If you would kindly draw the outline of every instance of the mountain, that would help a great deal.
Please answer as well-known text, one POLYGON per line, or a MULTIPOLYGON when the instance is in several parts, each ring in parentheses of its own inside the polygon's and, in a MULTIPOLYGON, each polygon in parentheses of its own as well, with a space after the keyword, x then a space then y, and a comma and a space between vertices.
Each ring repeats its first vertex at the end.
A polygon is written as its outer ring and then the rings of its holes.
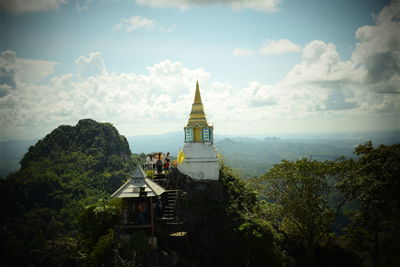
POLYGON ((145 135, 129 137, 127 138, 133 153, 142 153, 163 152, 165 153, 169 151, 171 155, 176 156, 179 150, 182 146, 184 138, 183 131, 173 132, 164 134, 156 135, 145 135))
POLYGON ((83 207, 109 195, 119 187, 127 178, 132 168, 131 153, 127 140, 109 123, 99 123, 90 119, 83 119, 76 126, 61 125, 45 137, 29 148, 27 153, 22 157, 20 170, 0 181, 0 201, 3 207, 0 217, 0 256, 5 266, 24 266, 35 261, 39 266, 59 265, 55 263, 43 262, 44 257, 56 244, 60 253, 67 255, 71 245, 65 240, 73 240, 76 244, 76 234, 79 215, 83 207), (37 257, 38 262, 32 259, 32 257, 37 257), (21 257, 21 255, 30 255, 30 257, 21 257), (36 251, 34 256, 32 251, 36 251))
MULTIPOLYGON (((123 203, 117 199, 107 199, 129 176, 137 162, 144 160, 144 155, 132 154, 127 139, 118 133, 117 129, 109 123, 99 123, 90 119, 83 119, 76 126, 61 125, 30 147, 20 161, 21 168, 0 181, 0 201, 2 205, 0 216, 0 257, 4 266, 115 266, 115 248, 126 259, 134 258, 140 266, 225 266, 260 266, 267 263, 271 266, 281 266, 292 261, 278 248, 280 244, 297 258, 301 248, 296 240, 286 240, 288 236, 275 233, 274 221, 269 221, 275 211, 268 202, 258 200, 253 188, 249 188, 247 181, 238 178, 228 165, 221 164, 219 181, 193 180, 173 169, 163 181, 168 190, 180 190, 176 194, 176 215, 183 226, 172 224, 168 231, 160 224, 159 249, 154 251, 148 245, 148 234, 141 230, 135 231, 127 240, 116 225, 121 221, 123 203)), ((301 139, 277 137, 258 137, 218 136, 216 146, 227 164, 241 170, 242 178, 250 178, 266 172, 272 165, 284 159, 293 160, 304 157, 320 160, 333 160, 340 156, 352 157, 353 144, 362 143, 357 139, 301 139)), ((132 141, 135 153, 145 152, 139 150, 172 152, 172 148, 183 143, 179 132, 164 135, 135 137, 132 141)), ((374 166, 376 178, 387 172, 388 166, 396 178, 396 157, 389 156, 388 165, 381 165, 381 157, 376 157, 376 163, 384 172, 374 166)), ((24 144, 12 141, 3 143, 8 150, 23 154, 29 142, 24 144)), ((347 254, 341 258, 354 267, 356 260, 348 261, 347 254)), ((328 252, 336 259, 338 250, 328 252)), ((369 158, 363 158, 369 168, 369 158)), ((325 250, 320 254, 326 259, 325 250)), ((303 259, 301 255, 297 260, 302 263, 303 259)), ((371 195, 374 204, 376 195, 371 195)), ((13 155, 8 151, 2 155, 13 155)), ((389 199, 396 195, 389 193, 389 199)), ((368 176, 371 169, 366 168, 368 176)), ((384 151, 389 148, 381 147, 384 151)))
MULTIPOLYGON (((305 157, 320 160, 333 160, 341 156, 351 157, 354 146, 358 142, 354 140, 338 139, 340 140, 322 139, 316 141, 312 139, 284 139, 277 137, 266 137, 262 139, 250 137, 236 136, 216 136, 215 144, 226 163, 235 169, 238 169, 240 176, 247 178, 260 175, 264 173, 274 164, 279 163, 282 159, 295 160, 305 157)), ((165 134, 129 137, 128 141, 134 153, 169 152, 175 157, 182 146, 184 138, 183 132, 173 132, 165 134)))
MULTIPOLYGON (((249 176, 259 175, 265 172, 269 167, 283 159, 296 159, 300 157, 311 157, 317 159, 333 159, 339 156, 352 156, 352 152, 355 146, 369 140, 373 141, 374 144, 381 144, 390 145, 400 142, 400 131, 392 131, 390 132, 364 132, 340 133, 296 134, 290 134, 268 137, 270 136, 253 136, 215 135, 215 143, 217 148, 227 162, 234 168, 240 168, 243 176, 249 176), (229 147, 229 139, 234 143, 233 147, 229 147)), ((170 152, 172 156, 176 156, 184 141, 183 131, 179 131, 156 135, 146 135, 127 137, 127 140, 133 153, 170 152)), ((20 167, 19 162, 25 152, 27 152, 29 146, 35 143, 35 140, 15 140, 0 142, 0 176, 4 177, 11 172, 17 171, 20 167)))
POLYGON ((342 156, 348 157, 352 157, 353 146, 349 145, 345 146, 317 143, 296 142, 292 140, 288 140, 280 139, 276 137, 261 140, 245 138, 226 138, 216 143, 218 150, 222 155, 227 164, 233 168, 239 170, 240 175, 244 178, 249 178, 263 174, 275 164, 284 159, 289 160, 296 160, 300 158, 311 158, 317 160, 334 160, 342 156))
MULTIPOLYGON (((131 254, 126 258, 133 259, 132 250, 135 254, 137 263, 142 266, 206 266, 211 262, 217 262, 219 266, 242 266, 246 263, 248 247, 256 251, 252 257, 260 262, 268 261, 278 267, 282 256, 272 237, 272 230, 267 228, 255 233, 248 227, 262 228, 257 222, 246 223, 246 229, 242 229, 243 216, 239 211, 255 206, 256 194, 245 186, 245 182, 231 174, 228 167, 221 166, 221 181, 194 180, 182 174, 176 169, 172 170, 166 181, 172 189, 186 190, 179 202, 179 212, 185 219, 185 228, 177 228, 191 233, 183 245, 169 235, 179 224, 160 231, 160 246, 166 246, 154 251, 148 245, 148 233, 139 229, 132 234, 134 242, 127 242, 116 226, 120 221, 123 207, 121 201, 105 199, 128 177, 133 165, 131 152, 127 141, 110 123, 99 123, 90 119, 80 120, 76 126, 61 125, 28 149, 21 161, 21 168, 0 181, 0 198, 3 208, 0 217, 0 255, 3 266, 114 266, 115 248, 123 257, 126 252, 131 254), (179 257, 180 265, 176 265, 176 257, 179 257), (233 241, 236 245, 231 247, 233 241)), ((160 229, 168 226, 163 224, 160 229)))
MULTIPOLYGON (((252 137, 229 135, 215 135, 215 144, 218 150, 227 164, 239 171, 240 177, 247 178, 260 175, 266 172, 274 164, 279 163, 282 159, 293 160, 306 157, 318 160, 334 160, 342 156, 349 157, 353 157, 353 151, 355 146, 371 140, 376 144, 386 144, 388 145, 400 142, 400 131, 394 131, 390 132, 371 132, 335 133, 301 134, 295 134, 278 136, 258 136, 252 137)), ((175 157, 182 146, 184 138, 182 131, 165 134, 129 137, 127 138, 134 153, 169 152, 175 157)))

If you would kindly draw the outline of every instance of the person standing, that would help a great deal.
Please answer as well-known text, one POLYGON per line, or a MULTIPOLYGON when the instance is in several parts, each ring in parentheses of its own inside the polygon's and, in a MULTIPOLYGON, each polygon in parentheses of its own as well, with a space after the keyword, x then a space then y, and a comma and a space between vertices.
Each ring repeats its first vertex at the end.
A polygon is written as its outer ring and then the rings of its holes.
POLYGON ((164 160, 164 170, 166 173, 169 169, 170 163, 169 153, 168 151, 164 160))
POLYGON ((160 151, 158 154, 156 165, 157 169, 157 173, 160 174, 162 173, 162 169, 163 165, 162 162, 162 154, 160 151))
POLYGON ((152 166, 152 170, 155 171, 156 167, 156 161, 157 161, 156 157, 156 153, 153 153, 152 156, 152 162, 151 160, 152 166))
POLYGON ((146 165, 145 169, 148 170, 152 170, 152 156, 153 155, 149 154, 146 159, 146 165))

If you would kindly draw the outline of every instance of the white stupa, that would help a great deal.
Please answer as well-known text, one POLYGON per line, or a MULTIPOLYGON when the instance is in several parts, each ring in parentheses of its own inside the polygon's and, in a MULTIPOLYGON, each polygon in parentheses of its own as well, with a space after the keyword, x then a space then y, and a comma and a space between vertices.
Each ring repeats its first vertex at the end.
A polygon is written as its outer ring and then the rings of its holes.
POLYGON ((215 146, 213 144, 213 126, 208 124, 206 118, 204 111, 198 82, 197 81, 195 96, 187 126, 184 127, 185 135, 185 141, 182 149, 178 155, 178 166, 179 171, 195 179, 205 179, 218 180, 219 176, 219 166, 218 153, 215 146))

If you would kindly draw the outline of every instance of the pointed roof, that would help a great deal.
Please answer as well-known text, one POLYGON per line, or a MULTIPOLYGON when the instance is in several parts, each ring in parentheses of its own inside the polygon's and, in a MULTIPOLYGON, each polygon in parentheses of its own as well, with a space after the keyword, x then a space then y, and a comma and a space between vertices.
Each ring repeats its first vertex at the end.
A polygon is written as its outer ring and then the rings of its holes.
POLYGON ((188 123, 188 125, 196 125, 194 124, 203 125, 208 125, 207 122, 202 102, 201 97, 199 85, 198 80, 196 83, 196 88, 194 101, 192 105, 192 109, 190 115, 188 123))
POLYGON ((197 80, 196 82, 196 89, 195 94, 194 103, 201 104, 202 104, 202 102, 200 93, 199 84, 197 80))
POLYGON ((140 189, 144 187, 144 192, 147 192, 147 197, 151 197, 158 196, 167 191, 162 187, 156 183, 149 179, 143 170, 138 163, 137 167, 133 173, 132 178, 130 179, 111 195, 111 198, 138 198, 140 195, 140 189))

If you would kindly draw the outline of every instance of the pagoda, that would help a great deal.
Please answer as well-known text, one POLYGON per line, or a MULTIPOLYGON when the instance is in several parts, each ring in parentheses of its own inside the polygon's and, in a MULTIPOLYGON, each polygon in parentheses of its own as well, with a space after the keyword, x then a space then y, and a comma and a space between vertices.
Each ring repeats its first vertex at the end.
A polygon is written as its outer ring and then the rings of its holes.
POLYGON ((218 180, 219 176, 219 166, 218 153, 213 143, 214 142, 213 133, 214 127, 208 124, 201 99, 200 90, 198 82, 196 82, 196 88, 194 100, 188 122, 184 129, 185 137, 184 144, 178 156, 178 169, 183 173, 195 179, 205 179, 218 180))

